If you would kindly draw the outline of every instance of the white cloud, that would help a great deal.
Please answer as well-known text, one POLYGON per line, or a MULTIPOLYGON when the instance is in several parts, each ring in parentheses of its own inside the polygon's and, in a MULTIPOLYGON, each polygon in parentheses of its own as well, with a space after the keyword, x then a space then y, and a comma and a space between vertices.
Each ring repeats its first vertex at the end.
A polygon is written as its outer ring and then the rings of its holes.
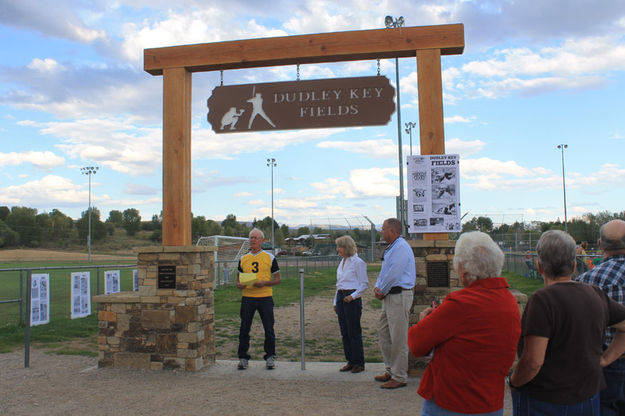
POLYGON ((535 50, 529 47, 494 50, 490 55, 495 57, 484 60, 474 60, 462 66, 463 75, 467 75, 466 81, 456 70, 447 74, 454 79, 455 84, 446 83, 446 87, 452 91, 456 89, 463 89, 471 95, 476 94, 494 98, 516 92, 523 94, 533 94, 555 89, 568 89, 595 88, 605 84, 610 73, 614 71, 621 71, 625 69, 625 42, 621 36, 604 36, 602 37, 574 38, 564 40, 559 46, 550 46, 535 50), (474 85, 468 84, 469 79, 474 85))
POLYGON ((56 155, 50 151, 27 151, 19 153, 15 152, 7 153, 0 153, 0 167, 11 165, 18 165, 26 163, 29 163, 38 168, 43 169, 49 169, 62 166, 65 164, 65 159, 56 155))
MULTIPOLYGON (((0 186, 0 199, 6 204, 17 204, 27 206, 52 208, 56 205, 63 206, 82 204, 88 199, 88 192, 80 185, 74 184, 70 179, 54 175, 48 175, 40 179, 17 185, 13 185, 2 188, 0 186)), ((96 194, 92 192, 92 201, 97 199, 96 194)))
POLYGON ((57 122, 41 123, 37 125, 43 134, 52 135, 61 139, 63 143, 56 146, 66 152, 69 157, 91 161, 119 172, 135 176, 139 175, 152 174, 160 167, 162 158, 162 134, 160 129, 154 128, 143 128, 137 127, 123 119, 84 119, 71 122, 57 122))
POLYGON ((199 159, 231 159, 239 154, 256 152, 261 147, 266 152, 274 152, 296 144, 323 139, 339 133, 344 129, 324 129, 272 132, 268 134, 261 134, 254 132, 244 133, 222 134, 218 135, 211 130, 204 128, 199 128, 193 131, 193 157, 199 159))
POLYGON ((455 115, 455 116, 448 117, 444 117, 444 123, 452 124, 453 123, 470 123, 475 120, 475 117, 467 118, 459 115, 455 115))
POLYGON ((394 168, 371 168, 367 169, 354 169, 350 171, 349 177, 349 181, 333 178, 328 178, 322 182, 315 182, 310 185, 321 194, 331 198, 338 198, 336 197, 351 199, 357 198, 388 197, 394 196, 398 193, 399 185, 397 179, 398 173, 398 169, 394 168))

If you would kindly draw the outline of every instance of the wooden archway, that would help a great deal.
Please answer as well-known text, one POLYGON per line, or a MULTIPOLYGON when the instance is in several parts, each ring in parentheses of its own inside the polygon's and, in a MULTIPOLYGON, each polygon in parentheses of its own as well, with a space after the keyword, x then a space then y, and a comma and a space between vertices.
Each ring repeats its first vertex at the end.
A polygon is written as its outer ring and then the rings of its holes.
POLYGON ((191 97, 192 73, 196 72, 287 65, 393 58, 398 57, 416 57, 417 63, 420 136, 421 154, 445 154, 441 68, 440 55, 461 54, 464 48, 464 28, 462 24, 339 32, 221 42, 148 49, 144 49, 144 70, 153 75, 163 75, 163 207, 162 246, 183 246, 191 243, 191 97))

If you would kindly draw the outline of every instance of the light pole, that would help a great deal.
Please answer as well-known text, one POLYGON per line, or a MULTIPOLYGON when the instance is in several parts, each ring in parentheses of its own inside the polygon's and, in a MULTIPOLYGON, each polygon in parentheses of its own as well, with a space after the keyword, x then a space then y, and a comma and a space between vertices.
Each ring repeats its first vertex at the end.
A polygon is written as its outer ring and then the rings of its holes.
MULTIPOLYGON (((397 97, 397 120, 398 142, 399 172, 400 198, 399 209, 401 225, 402 225, 402 235, 405 235, 406 225, 405 227, 406 217, 404 210, 404 201, 403 178, 403 172, 401 128, 401 118, 400 95, 399 73, 398 66, 398 58, 395 56, 396 75, 397 97)), ((385 16, 385 26, 390 29, 403 27, 405 22, 403 16, 401 16, 394 20, 392 16, 385 16)))
POLYGON ((97 166, 90 166, 86 167, 81 167, 81 173, 87 175, 89 179, 89 198, 88 219, 88 262, 91 262, 91 175, 96 174, 100 167, 97 166))
POLYGON ((275 255, 275 249, 274 228, 274 197, 273 174, 273 170, 277 165, 275 158, 267 158, 267 165, 271 170, 271 235, 272 255, 275 255))
POLYGON ((410 137, 410 154, 412 157, 412 129, 416 127, 416 123, 414 122, 407 122, 406 124, 405 122, 406 130, 405 128, 406 133, 408 133, 410 137))
POLYGON ((564 149, 565 149, 569 146, 566 144, 560 144, 556 146, 561 152, 562 175, 563 190, 564 210, 564 220, 565 232, 568 232, 567 225, 567 214, 566 197, 565 174, 564 153, 564 149))

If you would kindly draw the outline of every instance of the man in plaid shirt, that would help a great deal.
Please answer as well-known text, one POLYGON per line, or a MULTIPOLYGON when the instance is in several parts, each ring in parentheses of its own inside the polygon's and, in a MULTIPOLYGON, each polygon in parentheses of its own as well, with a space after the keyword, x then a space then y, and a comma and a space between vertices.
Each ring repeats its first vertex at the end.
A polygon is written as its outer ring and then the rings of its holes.
MULTIPOLYGON (((593 269, 578 276, 575 280, 599 287, 610 297, 625 306, 625 221, 619 220, 613 220, 601 226, 599 245, 605 256, 603 261, 593 269)), ((604 375, 607 385, 600 395, 602 416, 625 415, 625 355, 610 365, 604 368, 604 375)), ((615 330, 607 327, 605 340, 603 348, 605 350, 612 340, 615 330)))

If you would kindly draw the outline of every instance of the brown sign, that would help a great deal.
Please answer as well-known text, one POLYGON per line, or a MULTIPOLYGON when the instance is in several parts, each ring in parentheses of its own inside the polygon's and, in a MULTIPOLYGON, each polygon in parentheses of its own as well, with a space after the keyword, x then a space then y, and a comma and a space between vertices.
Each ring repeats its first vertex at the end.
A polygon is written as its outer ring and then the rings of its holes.
POLYGON ((370 77, 346 78, 223 86, 216 87, 207 102, 209 110, 207 119, 216 133, 226 133, 256 131, 377 125, 386 125, 395 109, 394 97, 395 91, 385 76, 372 76, 370 77))

